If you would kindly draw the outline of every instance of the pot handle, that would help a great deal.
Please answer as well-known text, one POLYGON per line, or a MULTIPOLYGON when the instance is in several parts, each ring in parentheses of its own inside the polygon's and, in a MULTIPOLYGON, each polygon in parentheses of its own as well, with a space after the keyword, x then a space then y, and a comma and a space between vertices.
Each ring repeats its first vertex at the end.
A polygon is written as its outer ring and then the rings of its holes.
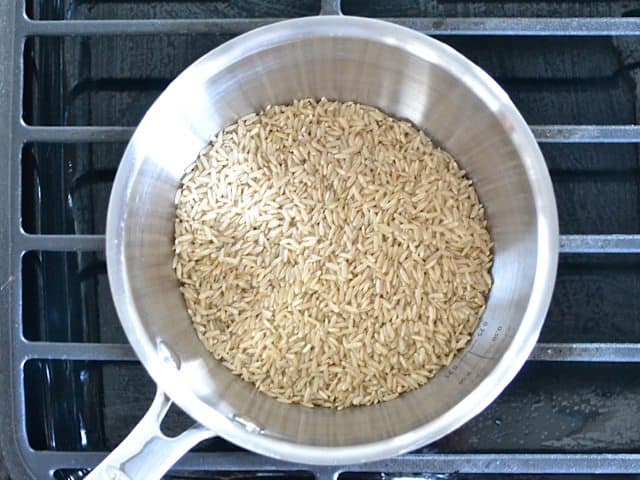
POLYGON ((124 440, 98 465, 91 472, 85 479, 90 480, 135 480, 144 478, 146 480, 160 480, 165 473, 188 451, 199 442, 216 435, 213 431, 199 424, 194 425, 176 437, 169 438, 161 432, 160 426, 172 402, 164 392, 158 389, 150 407, 144 416, 124 440))

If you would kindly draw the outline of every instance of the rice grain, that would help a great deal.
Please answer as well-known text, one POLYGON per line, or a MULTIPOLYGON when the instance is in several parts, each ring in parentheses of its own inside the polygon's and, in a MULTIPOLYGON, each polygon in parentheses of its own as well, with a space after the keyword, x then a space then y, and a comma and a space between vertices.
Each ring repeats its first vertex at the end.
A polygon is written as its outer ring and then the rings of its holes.
POLYGON ((341 408, 383 402, 423 385, 467 345, 482 315, 491 285, 492 248, 485 213, 472 184, 450 154, 434 146, 427 136, 408 122, 395 119, 374 108, 350 102, 304 99, 289 105, 268 106, 263 112, 250 114, 215 135, 186 172, 177 193, 173 266, 197 335, 214 357, 261 391, 283 402, 341 408))

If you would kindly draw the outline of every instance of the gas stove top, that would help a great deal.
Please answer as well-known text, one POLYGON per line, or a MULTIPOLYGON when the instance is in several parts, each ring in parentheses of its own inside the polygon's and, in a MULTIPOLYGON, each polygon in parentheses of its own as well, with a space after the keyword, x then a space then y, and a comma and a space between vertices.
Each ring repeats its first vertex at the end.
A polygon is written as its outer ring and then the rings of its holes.
MULTIPOLYGON (((463 427, 438 442, 401 457, 365 465, 319 468, 285 463, 256 455, 218 438, 204 442, 180 461, 168 478, 319 478, 364 479, 403 477, 458 478, 541 478, 553 474, 573 474, 580 478, 640 474, 640 248, 640 1, 507 1, 402 0, 397 2, 347 0, 257 1, 23 0, 0 3, 0 206, 0 242, 6 253, 0 262, 0 393, 0 439, 11 478, 79 479, 127 434, 147 409, 156 389, 127 343, 116 316, 107 281, 104 254, 104 228, 110 186, 127 141, 144 112, 173 77, 202 54, 245 31, 284 18, 335 12, 384 18, 438 37, 480 65, 505 88, 534 131, 548 163, 557 198, 562 236, 559 272, 554 297, 539 344, 522 372, 491 407, 463 427)), ((181 411, 171 409, 164 430, 177 433, 192 422, 181 411)))

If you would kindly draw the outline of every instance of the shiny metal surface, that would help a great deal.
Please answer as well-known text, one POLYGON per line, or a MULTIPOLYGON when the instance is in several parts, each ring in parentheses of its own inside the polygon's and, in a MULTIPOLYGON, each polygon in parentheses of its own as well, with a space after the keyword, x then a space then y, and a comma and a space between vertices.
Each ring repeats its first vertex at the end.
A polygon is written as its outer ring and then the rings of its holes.
POLYGON ((160 388, 198 422, 243 447, 278 458, 314 464, 345 464, 389 457, 437 439, 464 423, 487 406, 516 374, 536 342, 553 290, 558 254, 558 223, 554 197, 546 167, 533 135, 504 92, 485 73, 449 47, 413 31, 384 22, 350 17, 312 17, 274 24, 243 35, 204 56, 178 77, 152 106, 134 134, 121 162, 111 195, 106 235, 108 273, 118 314, 134 350, 160 388), (494 285, 485 315, 470 347, 426 386, 383 405, 340 411, 284 405, 259 393, 214 360, 196 338, 183 304, 171 266, 174 210, 173 201, 180 176, 212 133, 247 113, 275 103, 284 103, 307 96, 352 100, 376 106, 393 115, 411 120, 452 153, 469 173, 485 205, 495 246, 494 285), (166 361, 167 346, 179 363, 166 361))
POLYGON ((206 427, 196 424, 179 435, 172 438, 166 436, 161 429, 161 424, 171 405, 171 401, 162 391, 158 390, 150 407, 145 415, 131 432, 104 460, 89 473, 85 480, 134 480, 138 479, 153 480, 161 480, 166 472, 189 450, 198 443, 215 435, 212 431, 206 427))
MULTIPOLYGON (((480 35, 541 36, 554 35, 571 36, 640 35, 640 19, 634 16, 623 18, 610 17, 592 18, 460 18, 413 18, 409 17, 387 18, 388 21, 429 34, 456 35, 480 35)), ((228 33, 242 33, 261 26, 281 20, 276 18, 259 19, 156 19, 151 22, 142 20, 76 20, 34 21, 25 19, 24 28, 31 35, 58 35, 117 34, 121 33, 154 34, 177 33, 181 34, 206 33, 213 31, 228 33)))

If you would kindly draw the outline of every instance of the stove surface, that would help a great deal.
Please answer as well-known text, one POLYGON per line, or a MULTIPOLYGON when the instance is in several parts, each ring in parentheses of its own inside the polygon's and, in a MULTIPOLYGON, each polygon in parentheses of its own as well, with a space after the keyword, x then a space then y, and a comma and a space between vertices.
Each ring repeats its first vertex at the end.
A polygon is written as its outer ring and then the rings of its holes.
MULTIPOLYGON (((125 437, 149 406, 156 388, 127 345, 110 297, 104 255, 104 229, 109 192, 125 143, 148 106, 178 73, 204 53, 245 31, 276 19, 318 14, 339 6, 344 14, 385 18, 436 36, 481 66, 504 87, 533 129, 545 156, 556 192, 562 237, 559 271, 553 301, 538 345, 530 361, 503 394, 482 414, 438 442, 387 462, 330 469, 288 464, 261 457, 218 438, 201 443, 167 478, 331 478, 339 473, 342 479, 407 477, 454 478, 540 478, 552 474, 583 478, 640 475, 640 131, 640 1, 466 1, 445 0, 359 1, 283 0, 274 5, 266 1, 25 0, 0 4, 0 90, 7 101, 0 108, 0 197, 0 244, 8 246, 0 266, 0 371, 2 414, 0 436, 12 478, 79 479, 125 437)), ((165 422, 167 433, 178 433, 191 423, 189 417, 174 407, 165 422)))

